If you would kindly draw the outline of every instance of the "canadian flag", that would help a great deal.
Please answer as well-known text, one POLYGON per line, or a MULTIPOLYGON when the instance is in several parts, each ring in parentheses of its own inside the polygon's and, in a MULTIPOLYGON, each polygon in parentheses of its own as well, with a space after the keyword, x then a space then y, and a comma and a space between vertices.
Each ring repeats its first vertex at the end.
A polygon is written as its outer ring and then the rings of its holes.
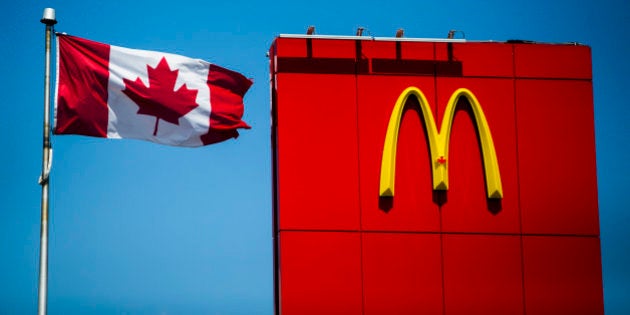
POLYGON ((237 137, 237 128, 251 128, 241 120, 244 110, 243 97, 253 82, 238 73, 201 60, 172 54, 113 46, 63 34, 57 34, 57 71, 54 134, 77 134, 97 137, 142 139, 168 145, 193 147, 205 145, 237 137))

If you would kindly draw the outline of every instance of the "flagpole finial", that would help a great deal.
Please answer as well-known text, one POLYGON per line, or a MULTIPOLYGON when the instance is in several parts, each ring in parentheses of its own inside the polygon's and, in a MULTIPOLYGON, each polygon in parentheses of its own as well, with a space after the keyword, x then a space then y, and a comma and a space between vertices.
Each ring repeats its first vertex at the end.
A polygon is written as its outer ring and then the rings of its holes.
POLYGON ((51 8, 45 8, 44 10, 42 20, 41 18, 40 22, 50 26, 56 24, 57 22, 55 15, 55 9, 51 8))

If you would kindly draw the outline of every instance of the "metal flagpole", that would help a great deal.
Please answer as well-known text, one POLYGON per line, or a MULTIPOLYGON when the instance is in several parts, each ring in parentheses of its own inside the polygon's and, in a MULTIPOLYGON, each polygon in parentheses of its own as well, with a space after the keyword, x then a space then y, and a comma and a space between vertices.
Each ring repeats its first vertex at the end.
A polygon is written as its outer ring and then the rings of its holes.
POLYGON ((41 225, 40 248, 40 266, 38 296, 38 315, 45 315, 47 310, 47 294, 48 264, 48 216, 49 197, 48 193, 49 183, 49 177, 52 155, 50 140, 50 69, 51 41, 53 25, 57 23, 55 16, 55 10, 51 8, 46 8, 40 21, 46 25, 45 36, 45 68, 44 91, 44 113, 43 136, 43 150, 42 173, 39 182, 42 187, 41 208, 41 225))

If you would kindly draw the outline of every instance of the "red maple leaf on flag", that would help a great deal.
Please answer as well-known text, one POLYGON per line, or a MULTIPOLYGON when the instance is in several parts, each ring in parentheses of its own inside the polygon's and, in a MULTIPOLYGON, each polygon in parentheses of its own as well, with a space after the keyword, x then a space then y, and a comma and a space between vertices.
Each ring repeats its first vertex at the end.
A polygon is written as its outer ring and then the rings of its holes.
POLYGON ((185 115, 192 110, 199 106, 196 101, 198 91, 193 89, 188 89, 184 83, 176 92, 174 89, 179 70, 171 70, 164 56, 156 67, 147 66, 149 81, 148 88, 139 77, 134 81, 124 78, 125 88, 122 92, 126 95, 139 106, 138 114, 156 116, 156 121, 153 135, 155 136, 157 133, 159 118, 173 124, 179 125, 179 118, 185 115))

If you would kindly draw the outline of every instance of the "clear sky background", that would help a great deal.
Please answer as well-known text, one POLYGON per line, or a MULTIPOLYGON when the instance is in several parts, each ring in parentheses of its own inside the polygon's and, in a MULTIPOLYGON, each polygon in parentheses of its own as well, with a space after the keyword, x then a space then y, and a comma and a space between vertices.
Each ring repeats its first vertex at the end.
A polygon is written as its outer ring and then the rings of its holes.
POLYGON ((41 167, 44 49, 44 25, 39 22, 45 6, 57 9, 57 31, 119 46, 168 52, 204 59, 243 73, 256 81, 246 96, 245 119, 253 128, 242 132, 239 139, 196 149, 170 147, 133 140, 108 140, 77 136, 55 137, 51 189, 49 314, 273 314, 271 199, 270 104, 268 61, 265 54, 276 35, 283 33, 304 33, 309 25, 315 25, 318 34, 353 35, 359 25, 375 36, 393 36, 398 28, 404 28, 406 37, 445 37, 450 28, 464 31, 468 40, 524 39, 551 42, 577 41, 592 46, 601 238, 606 314, 630 314, 630 212, 628 150, 630 108, 627 95, 630 69, 630 3, 626 0, 579 1, 518 0, 468 1, 237 1, 41 1, 27 0, 1 2, 0 122, 0 314, 32 314, 36 313, 40 225, 40 187, 37 182, 41 167))

